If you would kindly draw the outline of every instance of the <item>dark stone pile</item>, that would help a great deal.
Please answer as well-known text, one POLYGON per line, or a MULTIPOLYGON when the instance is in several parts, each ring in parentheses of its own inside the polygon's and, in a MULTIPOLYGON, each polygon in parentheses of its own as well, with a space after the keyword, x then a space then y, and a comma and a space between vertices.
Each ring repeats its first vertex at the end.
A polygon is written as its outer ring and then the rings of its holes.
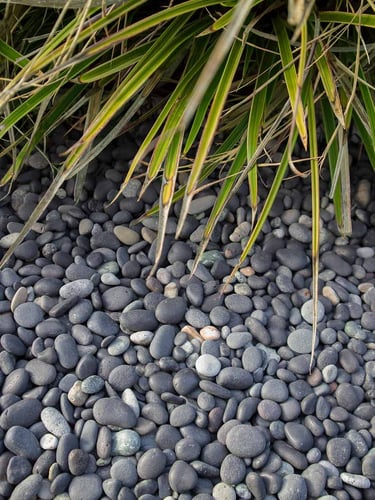
MULTIPOLYGON (((194 200, 180 242, 173 239, 177 218, 172 213, 167 228, 167 238, 159 271, 149 278, 155 254, 156 218, 150 218, 134 226, 129 224, 158 199, 157 185, 149 188, 140 202, 137 198, 141 183, 133 179, 119 200, 108 206, 122 179, 135 144, 123 141, 101 156, 92 168, 79 204, 73 203, 73 181, 67 183, 0 273, 0 440, 0 498, 23 499, 190 499, 203 500, 260 499, 301 500, 312 497, 324 500, 375 499, 375 208, 371 173, 364 160, 357 167, 360 181, 355 182, 352 238, 341 237, 334 222, 333 207, 327 196, 322 196, 321 265, 319 287, 319 339, 311 375, 309 369, 312 336, 311 265, 311 199, 308 182, 297 179, 286 180, 259 241, 229 287, 223 287, 251 231, 246 186, 229 203, 193 278, 189 273, 216 193, 213 187, 194 200)), ((30 169, 19 176, 11 194, 4 194, 0 207, 0 256, 11 245, 50 181, 47 161, 37 152, 30 159, 30 169)), ((48 148, 52 162, 65 150, 58 134, 48 148)), ((268 184, 273 173, 264 171, 263 182, 268 184)))

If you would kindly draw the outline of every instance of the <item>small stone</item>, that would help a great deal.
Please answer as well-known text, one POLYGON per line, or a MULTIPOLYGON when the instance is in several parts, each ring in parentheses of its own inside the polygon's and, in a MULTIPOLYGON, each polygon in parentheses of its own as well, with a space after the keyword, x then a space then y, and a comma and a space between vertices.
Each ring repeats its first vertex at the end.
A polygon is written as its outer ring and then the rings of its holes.
POLYGON ((183 320, 187 306, 185 300, 181 297, 177 297, 173 298, 169 298, 165 299, 158 304, 156 308, 155 313, 156 319, 162 323, 171 324, 177 324, 183 320))
POLYGON ((37 498, 43 482, 43 477, 39 474, 32 474, 26 478, 17 485, 12 492, 10 496, 10 500, 23 500, 31 498, 37 498))
POLYGON ((13 426, 5 433, 4 443, 5 447, 10 451, 16 455, 21 456, 34 461, 38 458, 41 453, 41 450, 38 441, 35 436, 30 430, 20 426, 13 426))
POLYGON ((141 443, 140 437, 138 433, 129 429, 125 429, 118 432, 114 432, 112 436, 112 450, 111 452, 112 456, 120 455, 123 456, 132 456, 140 449, 141 443))
POLYGON ((176 460, 171 467, 168 476, 169 482, 172 490, 178 493, 182 493, 192 491, 196 485, 198 481, 198 476, 195 470, 187 463, 180 460, 176 460))
POLYGON ((87 322, 87 327, 93 332, 103 337, 111 336, 117 334, 119 330, 118 324, 108 315, 102 311, 94 311, 87 322))
POLYGON ((307 500, 307 488, 305 480, 303 477, 296 474, 287 474, 284 478, 282 487, 278 494, 278 498, 281 500, 307 500))
POLYGON ((327 444, 326 451, 328 459, 331 463, 337 467, 344 467, 348 462, 350 458, 351 454, 351 444, 348 439, 344 438, 336 437, 338 438, 333 438, 329 440, 327 444))
POLYGON ((156 479, 163 473, 166 466, 167 460, 166 455, 158 448, 151 448, 144 453, 139 459, 137 465, 137 470, 138 474, 141 479, 156 479))
POLYGON ((285 382, 281 380, 275 379, 270 379, 265 382, 261 389, 261 397, 264 399, 269 399, 276 402, 281 403, 287 400, 289 396, 288 388, 285 382))
POLYGON ((128 246, 134 245, 140 241, 140 234, 136 231, 132 229, 125 226, 115 226, 113 231, 114 233, 121 243, 128 246))
MULTIPOLYGON (((313 323, 313 313, 314 307, 312 298, 303 304, 301 310, 301 314, 304 320, 311 324, 313 323)), ((317 315, 317 321, 320 322, 322 321, 324 316, 325 312, 323 304, 319 301, 318 300, 317 315)))
POLYGON ((218 482, 214 487, 212 491, 213 498, 223 500, 236 500, 236 490, 231 486, 223 482, 218 482))
POLYGON ((56 409, 51 407, 47 407, 42 410, 41 415, 41 420, 48 431, 54 435, 60 437, 65 434, 71 433, 70 427, 63 415, 56 409))
POLYGON ((95 474, 86 474, 78 476, 74 476, 69 486, 69 497, 82 500, 99 500, 102 496, 102 482, 99 476, 95 474))
POLYGON ((219 360, 214 356, 210 354, 203 354, 197 358, 195 365, 197 372, 200 376, 209 377, 215 377, 219 373, 221 368, 221 364, 219 360))
POLYGON ((242 458, 251 458, 256 456, 263 452, 266 446, 266 440, 264 434, 258 427, 247 424, 240 424, 233 427, 229 431, 226 438, 226 446, 232 454, 242 458))
POLYGON ((33 328, 41 322, 42 322, 44 314, 40 306, 33 302, 25 302, 27 303, 22 303, 15 308, 14 313, 14 318, 18 325, 27 328, 33 328))
POLYGON ((363 489, 367 489, 371 487, 371 482, 369 478, 359 474, 353 474, 346 472, 342 472, 340 475, 341 480, 345 483, 356 488, 363 489))
POLYGON ((111 397, 113 398, 102 398, 95 402, 93 409, 93 416, 97 423, 103 425, 110 425, 125 428, 133 428, 136 424, 136 416, 130 407, 119 398, 111 397))
POLYGON ((89 279, 77 279, 62 286, 59 291, 60 296, 65 299, 69 299, 73 297, 85 298, 91 294, 94 288, 94 283, 89 279))
MULTIPOLYGON (((290 348, 295 352, 299 354, 310 353, 312 348, 312 342, 313 334, 312 330, 305 328, 300 328, 291 332, 288 336, 287 343, 290 348)), ((316 339, 316 345, 318 340, 316 339)))

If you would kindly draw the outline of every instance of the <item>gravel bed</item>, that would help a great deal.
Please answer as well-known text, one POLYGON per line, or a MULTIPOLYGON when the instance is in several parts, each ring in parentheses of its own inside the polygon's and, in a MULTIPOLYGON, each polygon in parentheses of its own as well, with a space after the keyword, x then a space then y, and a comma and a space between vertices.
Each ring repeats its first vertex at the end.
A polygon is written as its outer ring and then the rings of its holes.
MULTIPOLYGON (((140 180, 132 180, 116 203, 108 205, 119 185, 136 146, 125 138, 103 153, 91 168, 80 203, 73 203, 74 183, 69 180, 0 274, 0 499, 143 500, 161 499, 200 500, 271 499, 290 500, 319 499, 324 500, 375 499, 375 210, 373 177, 364 158, 356 166, 353 182, 353 236, 341 238, 334 221, 332 201, 323 195, 319 295, 319 336, 313 370, 309 373, 312 332, 311 269, 311 199, 307 181, 295 177, 285 182, 260 239, 231 284, 223 287, 251 230, 246 186, 231 200, 193 277, 189 274, 216 192, 213 186, 195 199, 179 241, 173 240, 179 205, 169 219, 161 266, 154 276, 149 276, 155 254, 156 218, 149 218, 135 225, 130 224, 157 200, 157 186, 151 186, 139 202, 140 180)), ((31 156, 29 170, 19 176, 11 194, 5 192, 0 202, 0 257, 7 250, 50 182, 48 162, 39 152, 31 156)), ((49 159, 54 162, 69 144, 60 130, 49 146, 49 159)), ((263 198, 273 173, 265 169, 260 187, 263 198)))

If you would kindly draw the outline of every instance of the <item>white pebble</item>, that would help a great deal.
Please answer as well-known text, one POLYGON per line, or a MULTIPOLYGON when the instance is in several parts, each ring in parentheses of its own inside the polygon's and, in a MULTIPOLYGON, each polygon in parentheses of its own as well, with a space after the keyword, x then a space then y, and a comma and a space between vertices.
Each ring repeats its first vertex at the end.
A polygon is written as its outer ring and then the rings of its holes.
POLYGON ((210 354, 203 354, 196 360, 196 364, 195 366, 197 371, 200 376, 213 377, 219 373, 221 368, 221 364, 219 360, 214 356, 210 354))

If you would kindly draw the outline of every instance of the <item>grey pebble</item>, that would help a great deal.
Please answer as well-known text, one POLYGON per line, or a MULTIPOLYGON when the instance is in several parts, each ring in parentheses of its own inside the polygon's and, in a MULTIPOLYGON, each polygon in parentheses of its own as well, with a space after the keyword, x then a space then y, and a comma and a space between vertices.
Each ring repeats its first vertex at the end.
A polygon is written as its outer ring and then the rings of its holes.
POLYGON ((9 498, 11 500, 23 500, 31 498, 37 497, 42 485, 43 477, 39 474, 32 474, 26 478, 17 485, 12 492, 9 498))
POLYGON ((264 399, 269 399, 276 402, 281 403, 287 400, 289 395, 288 387, 284 381, 276 379, 271 379, 266 381, 263 385, 261 389, 261 397, 264 399))
POLYGON ((35 436, 29 429, 17 425, 9 428, 5 435, 4 440, 4 444, 7 449, 16 455, 18 455, 34 461, 38 458, 41 453, 41 451, 38 440, 35 436))
POLYGON ((130 429, 125 429, 120 431, 112 433, 112 445, 111 454, 114 456, 118 455, 123 456, 131 456, 135 454, 139 450, 141 445, 141 441, 140 437, 138 433, 130 429))
POLYGON ((69 497, 78 499, 83 500, 99 500, 102 496, 102 482, 98 475, 94 474, 84 474, 73 478, 69 486, 69 497))
POLYGON ((156 330, 155 334, 152 339, 149 347, 149 351, 151 355, 154 359, 161 359, 162 357, 171 356, 174 345, 174 341, 176 333, 175 327, 171 325, 162 325, 156 330))
POLYGON ((14 313, 14 318, 18 325, 27 328, 33 328, 37 325, 43 320, 44 313, 40 306, 33 302, 27 302, 19 305, 15 308, 14 313))
POLYGON ((198 476, 195 470, 188 463, 178 460, 173 463, 170 469, 168 476, 170 485, 173 491, 180 493, 188 492, 194 489, 198 481, 198 476))
POLYGON ((326 451, 328 459, 331 463, 337 467, 344 467, 348 462, 350 458, 351 454, 351 443, 347 438, 336 437, 329 440, 327 444, 326 451))
POLYGON ((57 374, 55 366, 38 359, 30 359, 25 366, 25 370, 29 373, 30 379, 33 383, 38 386, 47 386, 52 383, 55 379, 57 374))
POLYGON ((167 459, 165 454, 158 448, 151 448, 144 453, 139 459, 137 465, 137 473, 141 479, 156 479, 163 473, 167 463, 167 459))
POLYGON ((7 430, 13 426, 29 427, 38 421, 42 410, 42 403, 37 399, 32 398, 30 399, 22 399, 9 406, 3 410, 0 416, 0 424, 1 428, 7 430))
POLYGON ((263 452, 266 446, 266 440, 264 435, 260 428, 247 424, 239 424, 230 429, 226 437, 226 445, 229 451, 235 456, 243 458, 251 458, 256 456, 263 452))
POLYGON ((158 320, 156 319, 154 311, 141 309, 133 309, 122 313, 120 317, 120 325, 124 328, 134 332, 139 331, 148 330, 152 331, 157 328, 158 324, 158 320))
POLYGON ((314 497, 320 497, 323 493, 326 487, 327 476, 327 472, 325 468, 319 463, 309 465, 302 473, 302 476, 305 480, 307 488, 308 495, 314 497))
POLYGON ((64 368, 69 369, 73 369, 79 361, 79 354, 76 342, 73 337, 69 334, 61 334, 56 337, 54 344, 58 357, 59 362, 64 368))
POLYGON ((242 368, 231 367, 223 368, 217 376, 216 379, 217 384, 226 388, 231 389, 236 389, 240 390, 247 389, 252 385, 253 381, 253 376, 246 370, 242 368))
POLYGON ((93 409, 93 416, 97 423, 103 425, 110 425, 125 428, 133 428, 136 424, 136 416, 130 407, 119 398, 111 397, 113 398, 102 398, 95 402, 93 409))
POLYGON ((124 286, 114 286, 106 290, 102 295, 102 299, 104 308, 109 311, 119 311, 123 309, 135 299, 134 293, 132 289, 124 286))
POLYGON ((69 299, 73 297, 85 298, 91 294, 94 288, 94 283, 89 279, 78 279, 71 282, 65 284, 60 288, 59 293, 61 297, 65 299, 69 299))
POLYGON ((177 297, 173 298, 167 298, 160 302, 157 306, 155 310, 155 315, 156 319, 162 323, 169 324, 178 324, 184 317, 187 306, 185 300, 181 297, 177 297))
POLYGON ((210 354, 203 354, 198 357, 195 363, 195 367, 197 371, 198 375, 205 377, 215 377, 219 373, 221 368, 221 364, 219 360, 214 356, 210 354))
POLYGON ((296 474, 290 474, 285 476, 283 482, 282 487, 278 494, 278 498, 281 500, 307 500, 307 488, 305 480, 303 477, 296 474))
POLYGON ((10 459, 6 468, 6 478, 8 482, 13 485, 17 485, 18 484, 31 474, 32 470, 32 466, 30 461, 26 458, 21 456, 12 456, 10 459))
MULTIPOLYGON (((111 486, 111 490, 113 489, 118 492, 121 485, 132 488, 137 484, 138 478, 137 470, 135 462, 131 457, 122 457, 117 459, 113 462, 110 470, 111 480, 119 483, 118 487, 113 484, 111 486)), ((104 492, 109 483, 105 486, 104 481, 103 486, 104 492)))
MULTIPOLYGON (((311 324, 313 323, 313 318, 314 304, 312 299, 310 299, 303 304, 301 310, 301 314, 304 320, 311 324)), ((318 300, 317 309, 317 321, 320 322, 323 320, 324 314, 325 312, 323 304, 319 301, 318 300)))
POLYGON ((46 429, 52 434, 60 438, 62 435, 70 433, 70 427, 64 416, 55 408, 51 407, 47 407, 42 410, 41 415, 41 420, 46 429))
POLYGON ((87 327, 93 332, 103 337, 105 337, 118 334, 119 329, 118 324, 108 315, 102 311, 94 311, 90 317, 87 322, 87 327))

